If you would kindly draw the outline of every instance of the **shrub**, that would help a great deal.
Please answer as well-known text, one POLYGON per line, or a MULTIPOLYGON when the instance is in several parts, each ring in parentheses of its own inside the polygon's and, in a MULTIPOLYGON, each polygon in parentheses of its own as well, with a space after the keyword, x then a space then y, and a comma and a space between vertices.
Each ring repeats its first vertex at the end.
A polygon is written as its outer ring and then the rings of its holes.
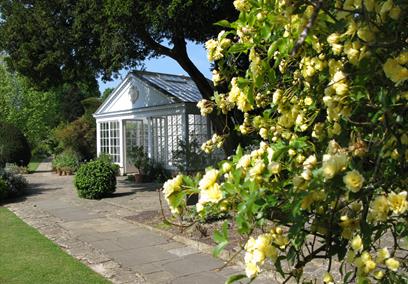
POLYGON ((6 183, 3 179, 0 179, 0 201, 6 199, 8 194, 8 187, 6 183))
POLYGON ((30 161, 31 157, 31 152, 30 147, 26 138, 20 130, 14 126, 10 124, 4 122, 0 122, 0 166, 4 166, 6 162, 7 163, 15 163, 19 166, 27 166, 30 161))
POLYGON ((117 164, 113 163, 111 156, 107 154, 103 153, 98 157, 98 161, 99 160, 103 162, 110 163, 116 174, 120 174, 119 173, 120 166, 117 164))
POLYGON ((116 175, 115 168, 112 164, 105 161, 99 160, 95 160, 82 165, 77 172, 75 178, 74 183, 78 193, 79 197, 90 199, 99 199, 107 196, 115 191, 116 187, 116 175))
POLYGON ((0 169, 0 200, 2 199, 18 197, 24 194, 26 190, 27 186, 27 182, 25 178, 20 175, 18 175, 8 172, 3 169, 0 169))
POLYGON ((68 124, 63 124, 58 127, 54 130, 54 134, 55 138, 59 143, 59 147, 65 150, 73 151, 79 155, 81 159, 86 160, 90 160, 96 156, 96 124, 94 118, 90 115, 86 114, 72 122, 68 124))
MULTIPOLYGON (((199 192, 200 198, 196 207, 199 217, 213 212, 214 208, 227 210, 234 218, 229 223, 247 242, 242 247, 245 251, 246 276, 252 279, 266 270, 274 270, 283 278, 281 282, 316 283, 407 283, 406 243, 408 236, 408 202, 407 198, 408 138, 407 108, 408 100, 408 51, 405 43, 408 1, 260 1, 235 0, 234 4, 241 14, 235 23, 219 22, 229 29, 206 43, 209 58, 216 61, 213 80, 218 91, 212 101, 200 101, 201 113, 217 112, 224 115, 242 112, 243 121, 236 120, 234 128, 247 138, 257 137, 259 147, 250 152, 244 152, 241 147, 226 161, 207 169, 201 179, 180 175, 164 184, 164 193, 172 212, 179 214, 186 211, 183 195, 199 192), (302 275, 314 267, 315 260, 327 272, 320 275, 302 275)), ((221 146, 225 136, 215 135, 203 147, 206 152, 221 146)), ((229 235, 226 229, 215 234, 220 249, 228 245, 229 235)), ((239 276, 229 280, 239 280, 239 276)))
POLYGON ((74 152, 70 151, 65 151, 55 157, 52 163, 54 169, 58 171, 63 172, 70 174, 71 174, 77 171, 79 166, 79 161, 78 157, 74 152))
POLYGON ((7 163, 4 169, 8 172, 14 174, 28 174, 28 168, 23 166, 19 166, 15 164, 7 163))

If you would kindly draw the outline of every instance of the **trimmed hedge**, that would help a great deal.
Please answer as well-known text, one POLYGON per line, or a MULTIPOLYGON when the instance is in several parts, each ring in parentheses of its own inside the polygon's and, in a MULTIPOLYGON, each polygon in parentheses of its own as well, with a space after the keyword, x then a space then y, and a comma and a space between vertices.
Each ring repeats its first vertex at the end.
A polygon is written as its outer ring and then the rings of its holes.
POLYGON ((96 161, 91 161, 85 164, 81 165, 76 174, 74 182, 76 189, 77 187, 78 196, 83 198, 90 199, 100 199, 109 195, 116 191, 116 169, 113 164, 100 160, 94 160, 96 161))
POLYGON ((14 126, 8 123, 4 122, 0 122, 0 166, 4 166, 6 163, 14 163, 20 166, 27 166, 31 159, 31 150, 28 142, 26 138, 20 130, 14 126))

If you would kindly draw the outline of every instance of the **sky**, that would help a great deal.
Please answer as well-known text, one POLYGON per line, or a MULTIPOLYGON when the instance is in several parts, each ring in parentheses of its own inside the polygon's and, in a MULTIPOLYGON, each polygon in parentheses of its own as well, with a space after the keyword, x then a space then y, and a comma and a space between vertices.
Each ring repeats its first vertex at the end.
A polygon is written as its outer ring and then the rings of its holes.
MULTIPOLYGON (((181 75, 188 75, 178 64, 176 61, 168 57, 160 57, 160 58, 148 60, 144 62, 146 71, 148 71, 164 73, 181 75)), ((188 53, 190 58, 197 67, 207 78, 211 79, 210 63, 207 58, 205 48, 201 45, 195 44, 191 42, 187 42, 187 47, 188 53)), ((105 82, 98 80, 99 84, 99 89, 101 93, 107 88, 115 88, 127 74, 127 70, 121 70, 119 78, 115 79, 111 81, 105 82)))

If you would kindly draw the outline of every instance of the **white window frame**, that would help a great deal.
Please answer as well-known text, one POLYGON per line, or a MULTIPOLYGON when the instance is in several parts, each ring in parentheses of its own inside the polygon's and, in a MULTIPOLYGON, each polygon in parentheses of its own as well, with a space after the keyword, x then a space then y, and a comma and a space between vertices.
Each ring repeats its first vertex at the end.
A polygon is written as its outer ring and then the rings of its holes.
POLYGON ((119 164, 121 161, 121 147, 120 142, 121 144, 120 133, 120 122, 117 120, 110 121, 104 121, 100 123, 100 153, 103 154, 107 154, 111 157, 113 162, 119 164))

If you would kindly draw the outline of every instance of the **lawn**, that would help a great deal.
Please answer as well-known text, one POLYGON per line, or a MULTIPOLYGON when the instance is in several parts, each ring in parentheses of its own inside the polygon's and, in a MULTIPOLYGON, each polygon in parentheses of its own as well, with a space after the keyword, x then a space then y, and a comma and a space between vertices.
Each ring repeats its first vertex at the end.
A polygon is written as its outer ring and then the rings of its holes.
POLYGON ((32 157, 30 162, 27 167, 29 172, 30 173, 35 172, 37 169, 39 165, 42 161, 43 160, 45 159, 41 157, 39 157, 33 156, 35 157, 32 157))
POLYGON ((82 283, 87 284, 110 283, 110 282, 94 272, 83 264, 67 254, 37 231, 26 224, 6 208, 0 206, 0 283, 6 283, 10 284, 17 283, 21 284, 28 283, 73 283, 78 284, 82 283))

